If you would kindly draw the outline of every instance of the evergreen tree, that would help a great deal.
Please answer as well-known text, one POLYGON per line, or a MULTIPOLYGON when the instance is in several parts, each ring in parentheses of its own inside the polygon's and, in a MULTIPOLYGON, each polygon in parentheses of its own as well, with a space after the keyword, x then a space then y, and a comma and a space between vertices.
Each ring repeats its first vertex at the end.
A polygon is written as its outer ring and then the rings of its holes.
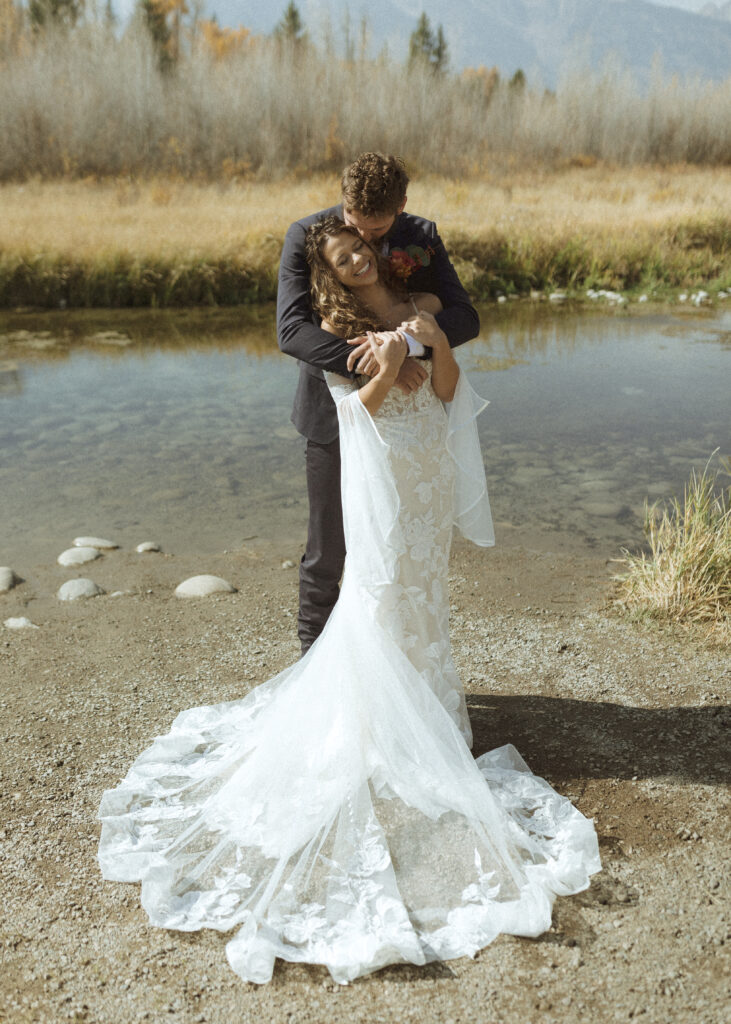
POLYGON ((30 0, 28 7, 28 14, 31 26, 36 31, 50 25, 59 25, 67 27, 73 27, 83 12, 83 0, 30 0))
POLYGON ((441 23, 434 34, 428 16, 422 12, 415 30, 411 35, 409 43, 409 67, 424 66, 435 72, 441 72, 446 70, 448 62, 447 44, 441 23))
POLYGON ((433 52, 433 59, 432 63, 435 71, 445 71, 448 64, 448 52, 446 39, 441 23, 438 27, 433 52))
POLYGON ((518 68, 508 82, 510 89, 518 93, 522 92, 525 88, 526 84, 526 76, 522 69, 518 68))
POLYGON ((274 29, 274 34, 276 38, 291 43, 300 43, 305 37, 304 25, 299 10, 293 0, 290 0, 281 20, 274 29))
POLYGON ((161 70, 169 70, 173 63, 171 52, 172 37, 165 10, 156 0, 138 0, 138 7, 156 50, 161 70))

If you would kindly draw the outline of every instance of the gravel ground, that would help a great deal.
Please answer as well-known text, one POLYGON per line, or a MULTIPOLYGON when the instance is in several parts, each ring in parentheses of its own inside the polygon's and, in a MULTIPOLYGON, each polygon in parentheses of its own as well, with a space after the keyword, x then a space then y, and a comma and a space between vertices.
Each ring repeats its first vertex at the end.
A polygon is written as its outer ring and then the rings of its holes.
POLYGON ((263 546, 207 558, 114 552, 80 572, 120 595, 62 604, 53 595, 70 572, 59 567, 15 568, 26 580, 0 599, 0 619, 27 614, 39 630, 0 630, 0 705, 3 725, 0 788, 1 934, 0 1021, 172 1022, 373 1022, 539 1024, 618 1021, 719 1023, 729 1002, 728 827, 728 652, 699 636, 638 627, 613 616, 606 608, 608 566, 601 560, 520 549, 484 551, 458 546, 452 558, 453 640, 475 730, 475 753, 512 741, 536 773, 545 777, 597 823, 604 867, 587 892, 557 901, 551 930, 536 941, 503 936, 475 957, 427 967, 393 966, 345 987, 335 986, 324 968, 278 963, 271 985, 242 984, 225 963, 223 935, 210 932, 188 934, 152 929, 140 907, 137 886, 102 881, 96 863, 97 809, 102 791, 117 784, 136 755, 185 707, 234 699, 295 659, 296 571, 279 568, 294 553, 263 546), (171 596, 177 582, 200 571, 222 575, 239 588, 237 594, 185 601, 171 596))

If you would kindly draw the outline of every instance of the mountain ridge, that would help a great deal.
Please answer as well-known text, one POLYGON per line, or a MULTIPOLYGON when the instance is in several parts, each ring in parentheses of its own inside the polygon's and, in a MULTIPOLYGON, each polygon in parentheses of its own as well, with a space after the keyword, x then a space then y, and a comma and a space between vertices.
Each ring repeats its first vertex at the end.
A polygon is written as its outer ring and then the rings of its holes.
MULTIPOLYGON (((693 13, 678 8, 659 6, 643 0, 427 0, 422 4, 433 26, 442 25, 446 34, 452 70, 478 65, 497 66, 503 75, 511 75, 518 67, 545 85, 553 87, 569 65, 578 70, 601 68, 607 60, 619 61, 643 83, 649 82, 654 61, 659 61, 666 75, 721 80, 731 75, 731 3, 711 4, 719 14, 693 13)), ((412 0, 370 0, 366 11, 372 53, 380 52, 386 46, 391 56, 403 60, 408 50, 408 40, 418 18, 412 0)), ((221 25, 244 24, 256 33, 270 33, 283 14, 286 0, 275 5, 268 0, 204 0, 205 15, 216 15, 221 25)), ((324 0, 303 0, 298 6, 307 30, 317 39, 327 18, 337 37, 342 35, 344 5, 334 11, 324 0)), ((353 3, 349 7, 352 34, 356 36, 363 9, 353 3)))

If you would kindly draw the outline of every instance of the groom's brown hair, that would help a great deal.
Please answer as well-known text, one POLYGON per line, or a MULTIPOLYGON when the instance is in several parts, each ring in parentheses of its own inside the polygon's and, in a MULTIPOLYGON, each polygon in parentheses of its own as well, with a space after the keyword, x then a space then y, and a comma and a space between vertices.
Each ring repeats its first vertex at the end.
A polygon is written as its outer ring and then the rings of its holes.
POLYGON ((406 198, 406 192, 409 180, 403 161, 392 155, 385 155, 375 152, 364 152, 344 170, 341 182, 342 196, 345 208, 367 217, 392 214, 397 212, 406 198))

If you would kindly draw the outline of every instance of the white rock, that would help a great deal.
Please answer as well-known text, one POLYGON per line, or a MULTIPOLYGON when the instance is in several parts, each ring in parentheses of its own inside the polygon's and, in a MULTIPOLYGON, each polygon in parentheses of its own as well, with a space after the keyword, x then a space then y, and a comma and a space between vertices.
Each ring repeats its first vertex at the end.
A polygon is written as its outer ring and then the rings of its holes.
POLYGON ((81 598, 93 597, 104 594, 104 590, 90 579, 86 578, 80 578, 66 581, 60 588, 57 593, 57 598, 62 601, 75 600, 81 598))
POLYGON ((175 595, 179 597, 200 597, 222 592, 230 593, 235 592, 235 588, 229 583, 220 577, 206 574, 191 577, 181 583, 175 590, 175 595))
POLYGON ((642 294, 639 298, 638 300, 640 303, 644 303, 648 301, 648 297, 646 294, 642 294))
POLYGON ((155 552, 159 552, 162 550, 160 545, 155 542, 147 541, 137 545, 135 549, 137 553, 155 552))
POLYGON ((27 617, 22 616, 20 617, 12 617, 5 620, 4 623, 5 627, 12 629, 16 629, 29 628, 38 629, 39 627, 31 622, 27 617))
POLYGON ((727 292, 722 290, 723 291, 719 291, 717 297, 722 300, 726 299, 730 293, 727 292))
POLYGON ((620 293, 610 290, 601 289, 597 294, 601 297, 605 298, 610 304, 612 303, 623 304, 628 300, 620 293))
POLYGON ((58 564, 65 566, 72 566, 84 564, 100 557, 101 553, 96 547, 90 546, 82 546, 68 549, 61 553, 57 559, 58 564))
POLYGON ((566 293, 554 292, 549 295, 549 301, 555 303, 561 303, 566 301, 567 297, 566 293))
POLYGON ((18 578, 14 571, 9 567, 0 567, 0 592, 6 592, 12 589, 18 581, 18 578))
POLYGON ((700 290, 692 296, 692 301, 697 307, 707 302, 709 298, 709 295, 706 291, 700 290))
POLYGON ((498 295, 497 300, 498 303, 501 304, 507 302, 507 299, 505 295, 498 295))
POLYGON ((686 293, 683 293, 678 296, 678 301, 682 303, 686 302, 688 297, 686 293))
POLYGON ((291 560, 287 559, 281 563, 281 569, 291 569, 295 567, 295 563, 291 560))
POLYGON ((99 549, 115 549, 119 547, 119 545, 111 541, 96 537, 78 537, 74 539, 73 544, 76 547, 93 547, 99 549))

